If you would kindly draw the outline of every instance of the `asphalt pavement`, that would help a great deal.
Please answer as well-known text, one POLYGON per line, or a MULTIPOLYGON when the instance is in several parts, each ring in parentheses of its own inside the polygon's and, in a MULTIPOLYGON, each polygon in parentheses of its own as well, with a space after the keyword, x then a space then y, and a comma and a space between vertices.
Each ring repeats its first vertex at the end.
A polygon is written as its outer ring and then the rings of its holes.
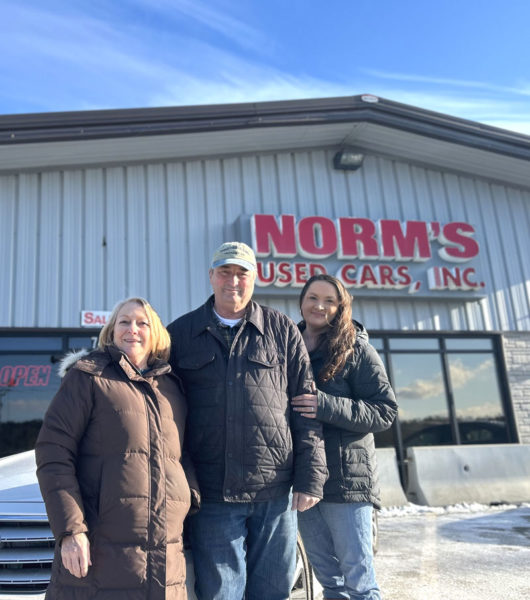
POLYGON ((385 511, 379 515, 379 550, 375 559, 377 578, 385 600, 530 600, 530 504, 496 507, 474 506, 450 507, 443 509, 425 509, 414 507, 385 511))

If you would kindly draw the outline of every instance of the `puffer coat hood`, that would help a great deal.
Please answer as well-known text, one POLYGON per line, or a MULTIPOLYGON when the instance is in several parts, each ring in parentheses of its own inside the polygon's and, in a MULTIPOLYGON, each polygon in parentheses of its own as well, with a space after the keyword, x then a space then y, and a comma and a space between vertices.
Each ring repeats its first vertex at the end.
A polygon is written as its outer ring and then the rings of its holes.
MULTIPOLYGON (((397 411, 397 404, 383 364, 377 352, 368 342, 368 335, 362 324, 354 321, 356 329, 356 340, 353 353, 342 370, 331 380, 325 382, 320 379, 319 374, 325 362, 324 350, 320 347, 309 353, 318 390, 317 419, 322 422, 329 477, 324 487, 324 501, 341 503, 348 502, 371 502, 376 508, 380 508, 380 494, 374 438, 373 434, 388 429, 394 421, 397 411)), ((303 332, 306 325, 302 322, 298 325, 303 332)))
POLYGON ((69 352, 60 360, 58 369, 57 371, 60 378, 63 379, 70 368, 75 365, 76 362, 82 358, 88 355, 90 351, 86 349, 81 349, 81 350, 69 352))
POLYGON ((185 562, 182 545, 182 525, 190 505, 190 488, 180 460, 186 413, 186 406, 178 378, 171 373, 169 365, 163 361, 155 361, 148 372, 141 375, 122 352, 113 346, 78 356, 68 357, 61 366, 66 375, 46 414, 36 445, 37 475, 57 545, 47 600, 156 600, 185 598, 185 562), (86 578, 76 579, 61 565, 60 544, 64 536, 84 532, 89 538, 92 564, 86 578))

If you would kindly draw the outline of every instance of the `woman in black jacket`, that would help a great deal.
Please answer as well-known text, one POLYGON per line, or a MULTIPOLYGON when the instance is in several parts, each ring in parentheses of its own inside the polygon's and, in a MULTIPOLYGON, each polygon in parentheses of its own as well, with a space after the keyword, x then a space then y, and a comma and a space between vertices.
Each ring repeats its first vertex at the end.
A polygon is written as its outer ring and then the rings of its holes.
POLYGON ((331 275, 316 275, 308 281, 301 292, 300 305, 303 320, 299 326, 309 352, 317 386, 315 393, 297 396, 292 400, 293 408, 307 418, 320 420, 323 424, 327 464, 330 475, 325 485, 323 501, 298 516, 299 527, 309 559, 324 590, 324 599, 346 599, 380 600, 381 596, 375 577, 372 544, 372 510, 380 505, 375 449, 373 433, 388 429, 396 416, 397 405, 382 362, 376 351, 368 342, 368 337, 362 325, 352 320, 351 297, 341 282, 331 275))

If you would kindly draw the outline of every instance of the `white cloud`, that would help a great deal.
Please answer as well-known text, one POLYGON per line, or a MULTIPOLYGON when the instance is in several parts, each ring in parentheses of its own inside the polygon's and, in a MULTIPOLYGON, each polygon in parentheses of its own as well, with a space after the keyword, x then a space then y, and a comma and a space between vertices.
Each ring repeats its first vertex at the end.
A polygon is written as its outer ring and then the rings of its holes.
POLYGON ((205 80, 201 78, 194 78, 183 74, 178 82, 167 85, 165 89, 152 95, 149 101, 151 105, 174 105, 254 102, 352 95, 352 90, 328 82, 320 81, 309 78, 298 79, 283 73, 257 69, 249 65, 246 77, 238 68, 236 73, 225 72, 220 74, 217 80, 205 80))
POLYGON ((438 396, 444 392, 444 385, 440 374, 430 379, 421 379, 419 378, 412 381, 410 385, 397 388, 396 390, 398 397, 402 397, 408 399, 422 399, 422 400, 438 396))
POLYGON ((271 41, 258 30, 238 19, 228 14, 229 4, 218 10, 200 0, 133 0, 136 4, 144 6, 151 12, 161 13, 166 19, 175 20, 180 14, 222 35, 226 38, 248 49, 261 53, 271 46, 271 41))
MULTIPOLYGON (((423 400, 444 394, 444 386, 441 374, 437 374, 429 379, 416 378, 409 385, 400 387, 396 389, 398 396, 408 399, 419 399, 423 400)), ((485 372, 493 370, 493 362, 490 357, 480 363, 474 368, 469 368, 460 360, 455 360, 450 363, 450 376, 453 389, 460 389, 462 388, 485 372)))
POLYGON ((476 80, 467 80, 447 78, 441 78, 412 74, 387 72, 369 69, 362 69, 363 72, 377 79, 392 80, 425 84, 431 84, 444 87, 451 86, 458 89, 463 88, 481 89, 506 94, 530 95, 530 84, 526 82, 522 82, 518 85, 513 87, 507 86, 501 86, 476 80))
POLYGON ((459 420, 476 420, 499 419, 503 417, 502 411, 498 403, 487 402, 480 405, 475 405, 464 408, 457 408, 457 416, 459 420))

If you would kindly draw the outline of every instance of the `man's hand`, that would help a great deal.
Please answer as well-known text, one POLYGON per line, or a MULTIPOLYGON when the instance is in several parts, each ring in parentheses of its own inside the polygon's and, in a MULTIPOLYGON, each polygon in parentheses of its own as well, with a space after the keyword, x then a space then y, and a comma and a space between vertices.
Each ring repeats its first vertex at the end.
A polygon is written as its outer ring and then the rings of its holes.
POLYGON ((88 567, 92 565, 90 557, 90 544, 88 538, 85 533, 80 533, 73 535, 64 537, 61 546, 61 556, 64 567, 73 575, 78 578, 85 577, 88 572, 88 567))
POLYGON ((292 502, 292 510, 297 510, 302 512, 311 508, 317 504, 320 500, 319 498, 306 494, 298 492, 294 492, 292 502))

